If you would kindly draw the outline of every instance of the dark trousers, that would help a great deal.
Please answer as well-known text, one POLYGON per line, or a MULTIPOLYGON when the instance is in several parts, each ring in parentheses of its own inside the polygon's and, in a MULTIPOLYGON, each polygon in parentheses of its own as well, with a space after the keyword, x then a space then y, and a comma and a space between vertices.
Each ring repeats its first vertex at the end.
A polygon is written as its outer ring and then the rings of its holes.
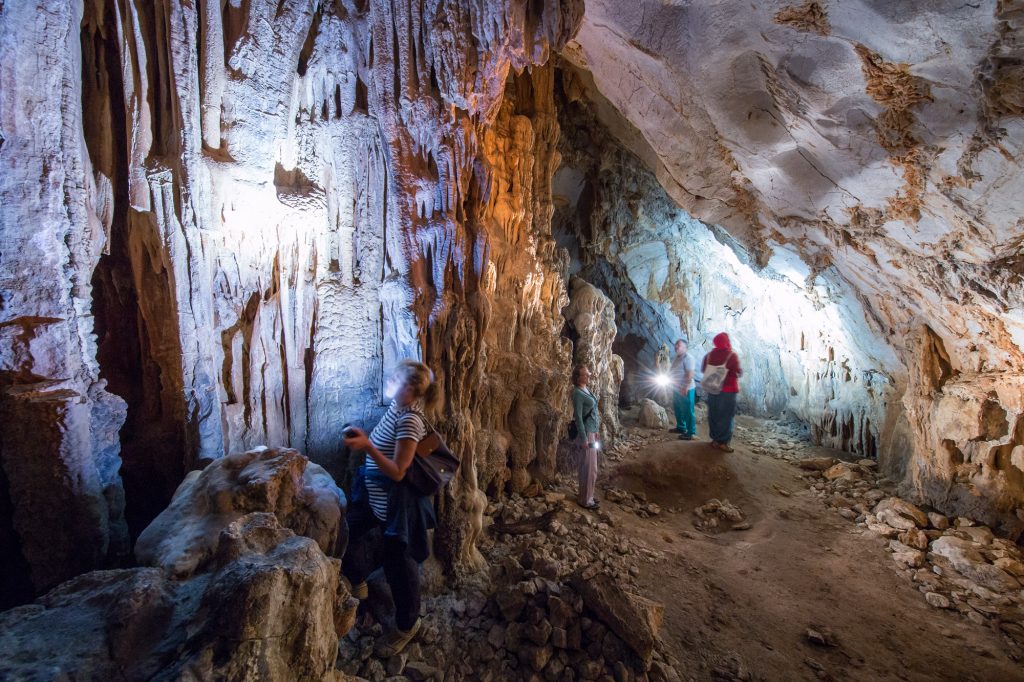
POLYGON ((728 444, 731 440, 733 433, 733 425, 736 409, 737 393, 720 393, 707 396, 709 430, 711 440, 719 443, 728 444))
POLYGON ((401 630, 410 630, 419 616, 421 598, 419 564, 409 556, 408 544, 396 536, 374 533, 375 528, 383 530, 383 523, 376 518, 366 501, 361 500, 350 505, 347 518, 350 535, 349 543, 342 561, 342 574, 354 585, 365 582, 367 578, 378 566, 382 567, 394 600, 396 625, 401 630), (374 545, 379 537, 379 547, 374 545))

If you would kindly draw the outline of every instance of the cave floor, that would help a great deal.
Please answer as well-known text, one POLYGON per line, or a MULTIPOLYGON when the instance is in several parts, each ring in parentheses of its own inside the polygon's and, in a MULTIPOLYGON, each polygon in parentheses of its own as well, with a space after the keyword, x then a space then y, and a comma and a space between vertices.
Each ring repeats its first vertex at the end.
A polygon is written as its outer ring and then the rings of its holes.
POLYGON ((1012 646, 990 627, 970 622, 958 613, 932 608, 907 576, 896 571, 882 539, 835 514, 813 495, 797 468, 781 460, 755 454, 746 439, 772 423, 741 416, 746 435, 734 439, 735 453, 724 453, 711 448, 703 425, 698 442, 667 440, 648 444, 607 465, 602 474, 604 484, 640 493, 662 507, 679 511, 645 518, 607 502, 602 505, 613 518, 617 532, 640 539, 663 554, 664 560, 643 565, 637 582, 647 596, 666 604, 662 639, 680 662, 679 673, 695 678, 790 680, 805 679, 868 680, 1024 680, 1024 666, 1008 657, 1012 646), (753 527, 711 535, 696 531, 691 510, 712 498, 727 499, 742 510, 753 527), (808 628, 823 633, 832 646, 814 645, 807 637, 808 628))

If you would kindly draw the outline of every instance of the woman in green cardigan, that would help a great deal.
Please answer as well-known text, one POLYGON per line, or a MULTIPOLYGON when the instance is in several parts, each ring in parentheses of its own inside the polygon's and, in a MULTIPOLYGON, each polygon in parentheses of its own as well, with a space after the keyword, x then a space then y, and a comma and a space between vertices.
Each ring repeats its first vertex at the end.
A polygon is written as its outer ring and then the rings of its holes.
POLYGON ((594 496, 595 492, 597 472, 597 453, 600 446, 598 439, 599 419, 598 400, 587 387, 591 374, 589 368, 584 365, 579 365, 574 369, 572 377, 575 387, 572 394, 573 414, 577 435, 574 447, 579 464, 579 504, 588 509, 595 509, 599 506, 594 496))

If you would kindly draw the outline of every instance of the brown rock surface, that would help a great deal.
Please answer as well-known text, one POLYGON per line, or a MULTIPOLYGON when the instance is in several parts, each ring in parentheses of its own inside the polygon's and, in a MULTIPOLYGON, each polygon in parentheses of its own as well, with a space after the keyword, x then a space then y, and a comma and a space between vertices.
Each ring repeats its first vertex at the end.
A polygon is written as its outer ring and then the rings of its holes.
POLYGON ((344 523, 345 496, 325 471, 292 449, 258 449, 221 458, 208 465, 204 470, 191 472, 179 487, 170 505, 140 535, 135 547, 135 556, 141 564, 163 568, 175 577, 189 577, 220 553, 225 530, 239 519, 253 512, 272 513, 282 526, 313 540, 325 554, 339 556, 344 552, 347 529, 344 523))
POLYGON ((644 660, 649 660, 655 645, 664 614, 664 605, 622 590, 612 577, 605 574, 599 574, 589 579, 578 579, 573 584, 583 597, 584 607, 594 613, 596 617, 617 635, 644 660))
POLYGON ((34 603, 0 614, 0 675, 6 679, 208 679, 265 680, 325 679, 334 669, 338 635, 335 629, 336 606, 347 602, 347 593, 339 594, 338 562, 323 555, 316 543, 281 527, 274 515, 256 513, 241 518, 224 530, 217 559, 208 572, 180 581, 153 567, 87 573, 60 586, 34 603))

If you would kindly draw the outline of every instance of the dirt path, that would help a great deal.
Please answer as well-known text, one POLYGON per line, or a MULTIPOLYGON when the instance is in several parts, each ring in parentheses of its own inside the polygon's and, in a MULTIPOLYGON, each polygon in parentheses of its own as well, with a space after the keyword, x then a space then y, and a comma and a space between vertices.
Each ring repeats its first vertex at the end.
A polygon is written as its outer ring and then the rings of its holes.
POLYGON ((834 514, 809 492, 796 467, 774 459, 753 454, 744 443, 734 440, 735 452, 730 454, 711 449, 706 438, 698 442, 669 441, 651 444, 606 469, 607 484, 641 493, 665 509, 677 507, 680 511, 644 519, 611 503, 604 504, 618 531, 664 553, 664 562, 641 567, 640 583, 647 595, 667 605, 662 637, 693 679, 836 680, 1024 680, 1024 664, 1008 658, 1009 645, 992 629, 969 622, 960 615, 930 607, 911 581, 893 571, 883 540, 834 514), (753 525, 750 530, 708 535, 695 531, 692 510, 711 498, 725 498, 741 508, 753 525), (812 645, 805 635, 809 627, 824 634, 835 646, 812 645), (786 498, 772 486, 793 493, 786 498))

